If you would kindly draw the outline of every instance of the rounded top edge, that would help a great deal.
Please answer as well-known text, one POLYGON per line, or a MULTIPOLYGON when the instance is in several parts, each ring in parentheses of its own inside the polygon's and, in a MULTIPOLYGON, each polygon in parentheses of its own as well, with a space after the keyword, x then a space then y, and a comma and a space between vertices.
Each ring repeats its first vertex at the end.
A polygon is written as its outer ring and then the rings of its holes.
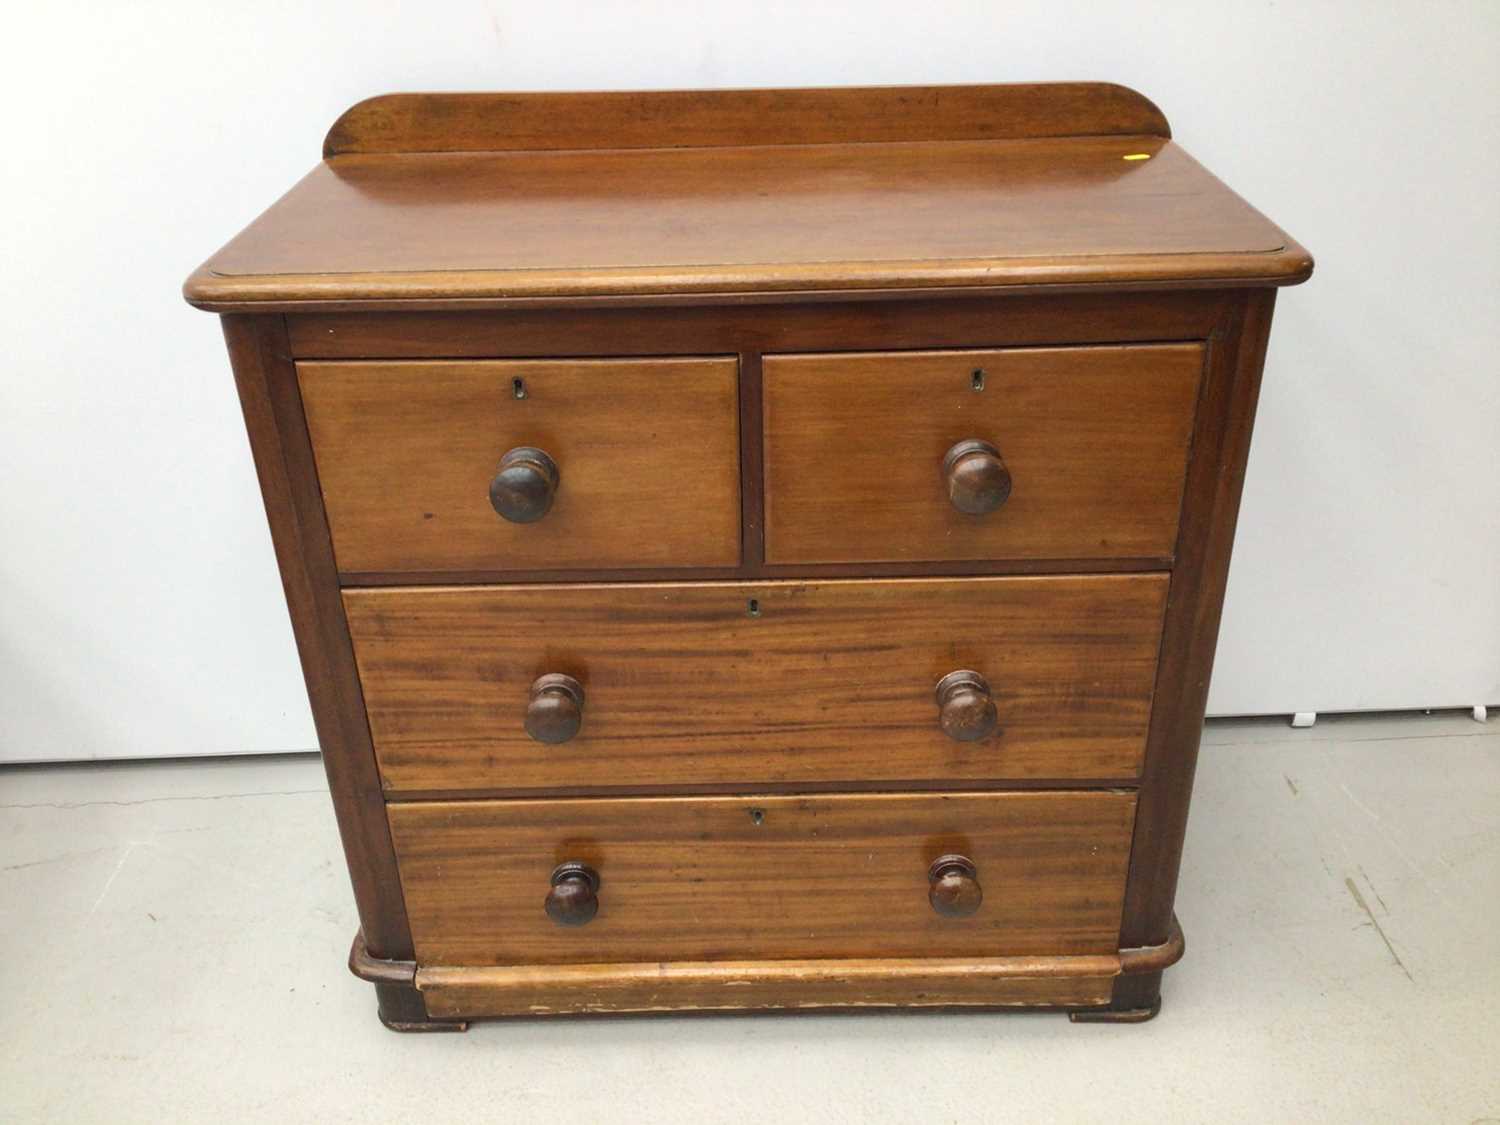
POLYGON ((1104 82, 1096 82, 1087 84, 1107 88, 1118 93, 1124 99, 1135 103, 1144 119, 1153 121, 1155 127, 1145 131, 1147 135, 1156 135, 1166 139, 1172 139, 1171 125, 1165 114, 1153 100, 1132 87, 1120 83, 1104 82))
POLYGON ((343 111, 326 132, 322 148, 322 156, 325 160, 348 151, 358 151, 358 140, 368 119, 377 114, 388 103, 412 96, 396 92, 387 92, 360 100, 343 111))

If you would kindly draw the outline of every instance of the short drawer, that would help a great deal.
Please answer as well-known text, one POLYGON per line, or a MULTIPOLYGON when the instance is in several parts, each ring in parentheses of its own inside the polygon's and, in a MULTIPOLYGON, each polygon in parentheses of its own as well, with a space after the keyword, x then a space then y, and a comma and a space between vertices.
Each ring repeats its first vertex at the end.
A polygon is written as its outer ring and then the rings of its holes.
POLYGON ((690 359, 455 362, 302 362, 297 372, 338 565, 344 573, 647 567, 734 566, 741 556, 736 359, 690 359), (538 449, 550 463, 524 451, 508 463, 507 477, 491 490, 508 452, 538 449))
POLYGON ((1131 780, 1138 774, 1149 719, 1167 582, 1165 574, 1091 576, 346 590, 344 600, 383 783, 390 790, 438 792, 479 789, 579 791, 758 785, 943 783, 1021 779, 1131 780))
POLYGON ((1170 558, 1174 547, 1204 350, 1195 344, 766 356, 763 363, 766 561, 774 564, 920 560, 1170 558))
POLYGON ((1135 798, 1126 792, 972 794, 783 796, 417 803, 391 804, 388 810, 418 963, 447 965, 823 957, 933 957, 1116 953, 1135 798))

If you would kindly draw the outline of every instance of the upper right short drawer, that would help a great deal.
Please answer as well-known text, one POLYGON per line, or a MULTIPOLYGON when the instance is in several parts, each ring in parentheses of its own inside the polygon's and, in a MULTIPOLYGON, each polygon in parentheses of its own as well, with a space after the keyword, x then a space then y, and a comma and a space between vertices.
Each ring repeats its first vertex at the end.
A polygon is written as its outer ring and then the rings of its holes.
POLYGON ((1173 554, 1205 348, 1201 343, 764 356, 765 559, 769 564, 1030 559, 1082 560, 1108 558, 1166 560, 1173 554))

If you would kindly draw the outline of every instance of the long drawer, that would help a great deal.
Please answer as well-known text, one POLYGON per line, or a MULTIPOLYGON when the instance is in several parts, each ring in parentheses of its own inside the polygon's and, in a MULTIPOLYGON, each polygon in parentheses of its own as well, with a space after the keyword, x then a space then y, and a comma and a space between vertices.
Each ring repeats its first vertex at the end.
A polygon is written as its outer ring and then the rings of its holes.
POLYGON ((1116 953, 1135 798, 1130 792, 1092 792, 523 800, 391 804, 388 811, 419 964, 480 965, 851 957, 932 957, 1116 953), (559 925, 547 907, 557 872, 593 875, 591 910, 576 915, 584 924, 559 925), (964 881, 962 898, 945 897, 948 882, 964 881))
POLYGON ((1150 712, 1167 582, 1165 574, 1134 575, 345 590, 344 599, 383 784, 392 792, 657 790, 809 783, 889 786, 1031 779, 1131 781, 1139 771, 1150 712))

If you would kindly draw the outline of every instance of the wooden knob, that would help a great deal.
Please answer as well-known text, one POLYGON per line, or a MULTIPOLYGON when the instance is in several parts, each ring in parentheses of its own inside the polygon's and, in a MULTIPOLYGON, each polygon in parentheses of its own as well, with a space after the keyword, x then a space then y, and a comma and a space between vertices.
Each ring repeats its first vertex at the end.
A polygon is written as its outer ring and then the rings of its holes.
POLYGON ((977 672, 965 669, 952 672, 944 676, 937 684, 936 697, 941 728, 948 737, 961 742, 977 741, 988 737, 994 733, 998 724, 998 712, 987 680, 977 672))
POLYGON ((529 523, 541 519, 551 508, 560 479, 558 465, 543 451, 533 447, 517 447, 505 453, 489 488, 490 502, 497 513, 510 522, 529 523))
POLYGON ((1011 477, 997 448, 990 443, 980 440, 964 440, 949 449, 943 460, 942 473, 950 500, 956 509, 971 515, 982 515, 996 510, 1007 501, 1012 487, 1011 477))
POLYGON ((545 901, 546 914, 557 924, 563 926, 580 926, 586 924, 596 916, 598 908, 599 875, 594 869, 580 862, 570 861, 557 865, 550 877, 550 888, 545 901))
POLYGON ((525 730, 536 741, 548 744, 564 743, 576 736, 580 729, 583 715, 584 691, 580 682, 568 675, 554 673, 540 676, 532 683, 525 719, 525 730))
POLYGON ((977 877, 977 868, 971 860, 962 855, 950 854, 936 859, 929 868, 929 901, 935 912, 945 917, 967 917, 977 913, 983 901, 983 893, 977 877))

